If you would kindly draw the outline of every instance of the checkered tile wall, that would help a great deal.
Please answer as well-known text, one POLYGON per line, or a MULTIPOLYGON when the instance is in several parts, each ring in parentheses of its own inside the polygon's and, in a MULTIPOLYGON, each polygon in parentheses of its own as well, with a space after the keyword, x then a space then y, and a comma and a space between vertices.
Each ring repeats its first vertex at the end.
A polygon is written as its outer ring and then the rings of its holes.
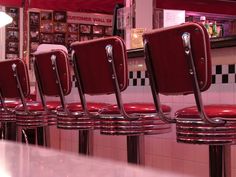
MULTIPOLYGON (((235 74, 236 68, 236 64, 231 64, 227 65, 214 65, 212 68, 212 84, 219 84, 236 83, 236 72, 235 74)), ((144 86, 149 85, 149 81, 147 71, 130 71, 129 74, 129 85, 132 86, 144 86)), ((75 81, 75 77, 73 75, 73 81, 75 81)), ((75 85, 76 87, 76 82, 75 85)))
MULTIPOLYGON (((212 84, 219 84, 236 83, 236 72, 235 74, 236 68, 236 64, 231 64, 227 65, 214 65, 212 68, 212 84)), ((147 72, 145 71, 130 71, 129 74, 129 85, 132 86, 142 86, 149 85, 149 81, 147 72)))

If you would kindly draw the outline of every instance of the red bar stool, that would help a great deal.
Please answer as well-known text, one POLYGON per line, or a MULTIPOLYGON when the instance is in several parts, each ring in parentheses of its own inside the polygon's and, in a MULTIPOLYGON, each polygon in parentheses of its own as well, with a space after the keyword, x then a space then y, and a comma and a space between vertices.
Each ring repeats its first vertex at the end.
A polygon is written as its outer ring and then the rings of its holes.
POLYGON ((176 122, 176 128, 177 140, 178 142, 194 144, 205 144, 209 145, 209 152, 210 174, 211 177, 229 177, 231 172, 230 163, 230 145, 235 144, 236 136, 236 105, 222 105, 218 104, 208 105, 203 104, 201 93, 207 90, 211 84, 211 62, 209 38, 206 30, 203 26, 196 23, 186 23, 184 24, 162 29, 155 30, 144 34, 145 53, 153 94, 157 109, 161 117, 165 118, 165 117, 160 110, 160 103, 159 94, 170 95, 180 95, 193 94, 196 102, 196 106, 184 108, 176 112, 174 119, 168 119, 169 121, 176 122))
MULTIPOLYGON (((70 66, 69 62, 68 55, 64 50, 58 49, 54 49, 52 50, 35 54, 35 58, 34 63, 37 79, 42 95, 51 96, 59 96, 61 106, 57 108, 57 127, 61 129, 75 130, 79 130, 79 153, 88 155, 92 155, 93 144, 92 140, 93 136, 92 131, 97 125, 97 121, 90 118, 87 114, 83 112, 83 107, 82 109, 81 103, 67 103, 65 97, 71 93, 72 85, 72 79, 70 71, 70 66)), ((89 103, 88 108, 91 112, 96 112, 108 104, 102 103, 89 103)))
MULTIPOLYGON (((127 58, 126 49, 122 39, 118 37, 108 37, 106 38, 92 40, 84 42, 76 42, 72 44, 72 48, 75 52, 75 56, 73 59, 75 73, 79 88, 81 98, 81 102, 85 111, 90 117, 98 116, 91 113, 86 107, 87 106, 86 99, 86 95, 96 95, 115 94, 117 104, 109 106, 99 111, 99 116, 101 120, 101 133, 108 135, 127 135, 127 145, 128 163, 144 164, 144 154, 143 152, 144 148, 143 135, 148 134, 158 134, 168 132, 171 130, 170 124, 160 121, 160 119, 156 114, 156 110, 153 104, 147 103, 128 103, 124 104, 122 100, 121 92, 127 88, 128 84, 128 79, 127 58)), ((170 113, 170 108, 164 105, 163 109, 166 115, 170 113)))
MULTIPOLYGON (((0 110, 0 114, 1 132, 1 139, 16 140, 16 132, 11 128, 15 129, 16 119, 15 111, 15 107, 21 103, 19 100, 11 99, 7 99, 3 98, 3 94, 0 90, 0 97, 1 103, 0 110)), ((0 89, 1 91, 2 89, 2 88, 0 89)))
MULTIPOLYGON (((21 129, 25 136, 26 143, 28 143, 28 139, 25 133, 24 133, 26 129, 35 129, 47 125, 47 116, 40 103, 33 102, 29 100, 25 99, 29 96, 30 92, 29 81, 28 73, 26 65, 23 60, 17 59, 11 59, 13 60, 8 60, 0 62, 0 69, 1 73, 2 73, 0 77, 2 89, 2 96, 16 99, 20 99, 22 104, 18 105, 14 109, 16 116, 16 124, 19 130, 20 129, 21 129)), ((19 141, 21 138, 21 132, 17 137, 19 141)), ((37 144, 37 133, 34 134, 36 134, 35 139, 37 144)))

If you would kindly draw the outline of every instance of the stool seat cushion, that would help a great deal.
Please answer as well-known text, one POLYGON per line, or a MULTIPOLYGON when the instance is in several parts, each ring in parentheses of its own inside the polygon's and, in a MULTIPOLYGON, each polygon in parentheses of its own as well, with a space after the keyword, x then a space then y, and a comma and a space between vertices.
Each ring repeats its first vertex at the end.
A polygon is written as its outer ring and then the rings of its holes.
MULTIPOLYGON (((91 112, 97 112, 101 109, 103 109, 103 108, 108 106, 110 104, 104 103, 99 103, 89 102, 91 103, 87 103, 88 109, 91 112)), ((68 110, 72 112, 81 111, 83 111, 81 103, 76 103, 76 102, 74 103, 69 103, 67 106, 68 110)), ((57 108, 58 111, 62 111, 62 107, 61 106, 57 108)))
MULTIPOLYGON (((220 117, 225 118, 236 118, 236 105, 232 105, 222 104, 224 105, 218 104, 213 104, 211 105, 205 105, 204 108, 206 115, 210 118, 220 117)), ((175 114, 177 118, 199 118, 199 114, 196 106, 191 106, 193 107, 188 107, 178 110, 175 114)))
MULTIPOLYGON (((124 106, 125 111, 130 114, 135 113, 156 113, 156 111, 155 107, 153 103, 125 103, 124 106)), ((120 114, 119 110, 117 105, 111 105, 107 107, 100 111, 100 114, 120 114)), ((171 110, 171 108, 170 107, 166 105, 162 105, 162 111, 165 112, 170 112, 171 110)))
MULTIPOLYGON (((17 100, 5 100, 4 103, 5 101, 5 106, 8 108, 14 108, 18 105, 21 104, 21 101, 17 100)), ((3 107, 1 106, 0 106, 1 109, 3 107)))
MULTIPOLYGON (((26 105, 27 103, 27 107, 29 111, 44 111, 43 107, 41 102, 27 102, 26 105)), ((46 103, 48 109, 51 110, 55 110, 59 105, 60 107, 60 102, 58 101, 50 101, 46 103)), ((23 104, 21 104, 17 106, 16 109, 18 111, 23 111, 24 109, 23 104)))

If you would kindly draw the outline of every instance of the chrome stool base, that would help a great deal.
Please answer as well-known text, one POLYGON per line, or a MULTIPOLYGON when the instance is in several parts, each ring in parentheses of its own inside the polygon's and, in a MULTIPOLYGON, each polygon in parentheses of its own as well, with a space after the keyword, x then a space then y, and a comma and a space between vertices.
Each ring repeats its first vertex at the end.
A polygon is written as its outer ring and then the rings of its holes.
POLYGON ((209 145, 209 157, 210 177, 231 177, 231 162, 230 145, 235 144, 236 140, 236 122, 232 122, 228 121, 227 123, 223 125, 213 126, 206 123, 202 121, 198 118, 191 119, 183 118, 177 118, 176 129, 177 138, 177 142, 193 144, 202 144, 209 145))

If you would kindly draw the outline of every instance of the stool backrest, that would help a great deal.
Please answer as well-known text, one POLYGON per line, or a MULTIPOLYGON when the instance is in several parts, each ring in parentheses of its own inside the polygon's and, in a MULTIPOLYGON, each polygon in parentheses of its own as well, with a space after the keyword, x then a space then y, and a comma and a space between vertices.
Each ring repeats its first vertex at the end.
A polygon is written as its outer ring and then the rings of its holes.
POLYGON ((188 94, 194 92, 193 79, 192 77, 195 71, 197 78, 200 91, 204 91, 208 89, 211 84, 211 64, 210 47, 208 34, 206 30, 202 25, 195 23, 185 23, 185 24, 174 26, 172 27, 154 30, 150 32, 145 33, 143 36, 145 47, 146 61, 149 68, 149 73, 153 79, 156 91, 160 93, 168 95, 175 94, 188 94), (184 43, 184 37, 186 40, 186 33, 190 39, 190 50, 184 43), (193 61, 194 68, 190 67, 191 60, 189 60, 188 56, 192 57, 193 61), (188 49, 191 55, 186 55, 188 49))
POLYGON ((22 91, 22 96, 27 97, 29 96, 30 92, 30 88, 28 72, 26 64, 23 60, 19 59, 8 59, 10 60, 5 60, 0 62, 0 91, 3 98, 21 98, 21 97, 18 85, 17 84, 17 79, 18 77, 19 81, 18 83, 20 83, 22 91), (13 71, 14 68, 16 72, 13 71), (17 78, 16 77, 17 74, 17 78))
POLYGON ((63 50, 59 49, 53 49, 53 50, 42 52, 35 53, 35 61, 34 61, 36 73, 36 78, 39 83, 41 87, 42 94, 49 96, 60 96, 60 90, 58 86, 57 80, 54 68, 52 64, 54 58, 55 59, 57 67, 59 79, 62 87, 63 95, 68 95, 71 91, 72 85, 72 81, 70 71, 70 66, 67 53, 63 50))
POLYGON ((128 85, 127 57, 126 50, 125 46, 122 39, 118 37, 108 37, 82 42, 76 42, 71 44, 72 48, 75 52, 75 61, 78 68, 81 81, 82 88, 84 93, 92 95, 101 94, 108 94, 115 93, 114 83, 112 77, 112 73, 110 64, 108 60, 108 57, 106 49, 107 46, 111 46, 112 48, 113 59, 116 73, 120 90, 122 91, 126 89, 128 85))

